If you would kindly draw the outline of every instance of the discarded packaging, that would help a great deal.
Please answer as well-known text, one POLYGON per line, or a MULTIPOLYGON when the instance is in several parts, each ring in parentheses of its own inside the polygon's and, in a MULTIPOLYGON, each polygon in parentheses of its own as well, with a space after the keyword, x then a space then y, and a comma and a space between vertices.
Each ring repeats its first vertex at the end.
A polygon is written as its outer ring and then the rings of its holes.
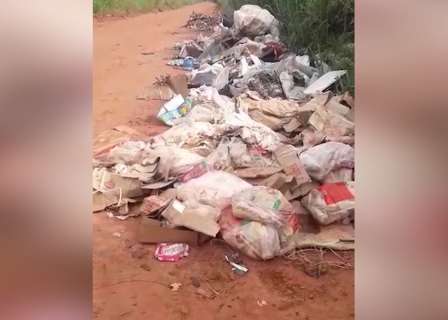
POLYGON ((307 196, 302 199, 302 205, 309 210, 316 221, 323 225, 327 225, 337 221, 340 221, 354 214, 355 199, 354 194, 354 185, 351 181, 350 183, 340 183, 324 184, 310 192, 307 196))
POLYGON ((278 230, 281 237, 281 241, 285 241, 287 237, 291 236, 298 228, 299 224, 298 218, 292 206, 282 194, 280 191, 262 186, 246 189, 232 197, 232 208, 233 214, 236 218, 255 221, 268 225, 272 225, 278 230))
POLYGON ((195 70, 192 74, 191 84, 194 86, 200 86, 204 85, 213 87, 220 90, 226 86, 229 80, 229 69, 225 67, 218 63, 211 66, 206 65, 198 70, 195 70))
POLYGON ((348 72, 344 70, 340 70, 338 71, 331 71, 325 74, 314 82, 304 90, 304 94, 311 95, 321 93, 348 72))
POLYGON ((254 36, 252 37, 263 35, 269 33, 275 37, 279 37, 279 23, 277 19, 267 10, 263 9, 258 6, 254 5, 243 5, 240 9, 234 12, 234 28, 236 33, 241 35, 254 36))
POLYGON ((189 248, 188 244, 179 243, 175 244, 160 243, 156 248, 155 254, 154 255, 157 260, 165 262, 176 262, 189 255, 189 248))
POLYGON ((173 120, 180 118, 187 114, 191 107, 190 102, 186 101, 181 95, 175 95, 170 101, 163 105, 157 116, 157 117, 167 125, 172 126, 173 124, 173 120))
POLYGON ((315 233, 298 232, 298 233, 294 235, 293 246, 298 249, 311 248, 323 248, 337 250, 353 250, 355 245, 354 230, 353 225, 349 224, 334 223, 330 225, 320 227, 319 232, 315 233))
POLYGON ((301 153, 299 157, 309 175, 315 179, 321 181, 332 171, 336 169, 345 168, 354 169, 354 149, 350 146, 342 143, 334 142, 327 142, 313 147, 302 153, 301 153))
POLYGON ((176 67, 179 67, 187 71, 191 71, 194 69, 200 68, 199 67, 199 63, 195 58, 191 57, 184 57, 186 58, 171 60, 172 61, 168 62, 168 65, 176 67))
POLYGON ((179 290, 182 286, 182 284, 180 283, 174 283, 170 284, 170 286, 171 290, 175 292, 179 290))
POLYGON ((232 257, 229 258, 226 254, 225 259, 232 267, 232 271, 233 271, 239 274, 244 274, 248 272, 249 270, 248 268, 241 264, 239 264, 233 261, 232 257))
POLYGON ((231 199, 233 195, 238 193, 245 189, 250 188, 251 185, 238 177, 229 173, 221 171, 210 171, 198 178, 193 179, 177 187, 177 195, 180 200, 197 203, 208 205, 217 208, 223 208, 227 206, 231 203, 231 199))
POLYGON ((224 209, 221 215, 220 222, 221 230, 223 239, 231 246, 243 252, 247 255, 255 259, 270 260, 279 254, 281 249, 279 237, 277 230, 272 226, 265 225, 260 222, 240 220, 233 216, 231 207, 224 209))
POLYGON ((299 186, 305 183, 311 182, 311 179, 306 171, 304 166, 301 162, 299 158, 297 149, 290 145, 282 145, 275 150, 275 154, 278 161, 283 168, 284 172, 288 175, 294 176, 298 186, 299 186))
POLYGON ((143 217, 139 226, 137 237, 139 242, 144 243, 148 243, 152 244, 157 243, 187 243, 193 246, 198 246, 203 244, 210 239, 209 237, 200 233, 190 230, 182 228, 175 228, 167 226, 166 220, 165 222, 157 220, 143 217))
POLYGON ((205 205, 196 205, 193 207, 187 207, 182 203, 176 200, 174 200, 171 204, 162 214, 162 216, 175 226, 182 226, 207 235, 214 238, 219 231, 219 226, 217 222, 219 215, 219 210, 213 207, 205 205))
POLYGON ((172 200, 172 198, 166 197, 166 198, 159 196, 152 195, 152 196, 147 197, 144 199, 140 208, 140 212, 144 215, 148 216, 167 207, 172 200))

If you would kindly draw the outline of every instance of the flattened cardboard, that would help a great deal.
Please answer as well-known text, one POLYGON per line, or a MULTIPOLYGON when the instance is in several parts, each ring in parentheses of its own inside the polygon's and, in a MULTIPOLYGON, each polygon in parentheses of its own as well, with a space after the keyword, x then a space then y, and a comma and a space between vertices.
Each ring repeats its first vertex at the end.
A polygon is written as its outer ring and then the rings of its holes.
POLYGON ((172 199, 168 198, 164 198, 159 196, 153 195, 150 196, 145 198, 144 198, 140 208, 140 212, 144 215, 150 215, 165 208, 165 207, 169 205, 169 204, 172 199))
POLYGON ((188 228, 212 237, 215 237, 219 230, 219 224, 210 217, 204 216, 198 213, 198 209, 187 209, 180 201, 174 200, 166 210, 162 212, 162 216, 175 225, 180 226, 186 227, 188 228))
POLYGON ((141 222, 138 229, 137 238, 139 242, 144 243, 185 243, 189 244, 193 246, 197 246, 201 245, 211 238, 200 233, 183 228, 169 228, 162 225, 161 221, 145 217, 141 217, 141 222))
POLYGON ((282 169, 278 167, 252 167, 254 168, 249 168, 239 169, 235 170, 234 174, 244 179, 264 178, 269 177, 275 174, 280 172, 282 169))
POLYGON ((168 82, 169 85, 175 93, 180 94, 184 97, 187 97, 188 95, 189 90, 188 89, 187 78, 185 74, 180 74, 176 75, 173 75, 169 77, 168 82))
POLYGON ((297 154, 297 149, 290 145, 282 145, 277 148, 274 153, 277 159, 283 168, 286 174, 294 177, 296 181, 299 186, 303 184, 311 181, 311 179, 306 171, 297 154))

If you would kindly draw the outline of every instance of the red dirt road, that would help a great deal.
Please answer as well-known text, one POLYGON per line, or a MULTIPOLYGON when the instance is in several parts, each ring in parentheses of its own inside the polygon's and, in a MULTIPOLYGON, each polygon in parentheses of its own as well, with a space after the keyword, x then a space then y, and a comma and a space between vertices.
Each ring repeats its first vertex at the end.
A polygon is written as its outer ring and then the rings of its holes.
MULTIPOLYGON (((93 215, 93 292, 94 318, 107 320, 130 319, 173 320, 218 319, 306 319, 315 320, 354 319, 354 271, 333 269, 318 279, 310 278, 294 263, 280 258, 267 262, 260 262, 242 257, 250 271, 243 278, 233 275, 231 268, 224 260, 224 254, 229 250, 224 244, 213 242, 199 248, 193 247, 189 257, 177 263, 164 263, 153 260, 154 246, 148 245, 143 247, 144 257, 133 257, 129 246, 135 243, 136 218, 123 222, 109 218, 103 213, 93 215), (215 291, 219 294, 212 299, 198 294, 197 289, 192 283, 193 276, 195 284, 208 293, 215 291), (176 292, 170 290, 169 284, 178 282, 183 286, 176 292), (262 306, 256 303, 264 300, 266 304, 262 306)), ((164 73, 173 74, 179 72, 165 65, 174 42, 191 37, 191 33, 182 28, 192 11, 211 13, 215 7, 209 3, 202 3, 175 10, 148 14, 124 19, 96 21, 94 25, 94 134, 121 124, 130 125, 148 134, 154 134, 166 128, 153 117, 161 103, 139 101, 134 98, 143 87, 152 84, 156 77, 164 73), (141 51, 151 51, 154 55, 142 55, 141 51)))

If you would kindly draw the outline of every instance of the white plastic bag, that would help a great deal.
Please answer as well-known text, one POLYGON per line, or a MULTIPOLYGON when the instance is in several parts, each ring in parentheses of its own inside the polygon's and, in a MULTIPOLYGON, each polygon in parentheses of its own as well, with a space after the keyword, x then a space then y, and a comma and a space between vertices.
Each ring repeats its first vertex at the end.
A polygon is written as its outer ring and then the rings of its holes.
POLYGON ((230 205, 232 196, 252 186, 251 185, 238 177, 232 174, 222 171, 210 171, 203 175, 178 186, 177 189, 177 196, 180 200, 197 202, 220 208, 223 208, 230 205))
POLYGON ((243 252, 247 255, 255 259, 269 260, 273 258, 279 254, 281 249, 279 237, 278 233, 274 227, 254 221, 249 221, 237 219, 233 216, 231 206, 222 211, 220 221, 220 225, 223 238, 230 246, 243 252))
POLYGON ((243 5, 240 9, 234 12, 234 28, 237 33, 242 35, 255 36, 259 36, 263 35, 267 33, 271 33, 275 37, 279 37, 279 23, 277 19, 267 10, 255 5, 243 5))
POLYGON ((355 200, 354 183, 352 182, 346 183, 340 182, 338 183, 334 183, 324 184, 317 188, 312 190, 307 196, 303 198, 301 202, 303 206, 307 208, 315 219, 321 224, 326 225, 342 220, 354 213, 355 200))
POLYGON ((110 150, 106 159, 114 163, 123 163, 130 164, 139 163, 142 159, 144 155, 144 150, 146 146, 146 143, 142 141, 129 141, 117 146, 110 150))
POLYGON ((205 160, 202 156, 187 150, 174 146, 160 146, 150 151, 151 156, 156 157, 160 157, 159 167, 161 172, 168 172, 168 176, 178 176, 186 173, 192 169, 196 165, 197 165, 205 160))
POLYGON ((315 179, 321 181, 333 170, 341 168, 354 168, 354 149, 350 146, 342 143, 334 142, 326 142, 328 143, 321 144, 311 148, 301 153, 299 157, 309 175, 315 179))
POLYGON ((271 225, 279 231, 282 241, 293 234, 298 228, 298 218, 293 207, 280 191, 262 186, 257 186, 242 191, 236 194, 232 197, 232 208, 234 216, 241 219, 246 219, 259 222, 266 225, 271 225))

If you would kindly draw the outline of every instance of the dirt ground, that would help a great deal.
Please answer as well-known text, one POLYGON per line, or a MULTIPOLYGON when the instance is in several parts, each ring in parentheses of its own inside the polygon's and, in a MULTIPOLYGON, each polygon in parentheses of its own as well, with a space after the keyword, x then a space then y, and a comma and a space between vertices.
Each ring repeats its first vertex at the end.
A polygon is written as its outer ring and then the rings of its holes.
MULTIPOLYGON (((242 257, 250 271, 242 277, 233 274, 230 267, 224 260, 224 254, 229 252, 229 248, 216 240, 201 247, 193 247, 188 257, 177 263, 158 262, 153 257, 155 246, 147 245, 135 251, 135 233, 138 220, 121 221, 108 218, 104 212, 93 215, 93 301, 95 318, 108 320, 121 319, 180 319, 279 319, 354 319, 354 272, 350 270, 332 269, 318 279, 310 277, 304 273, 297 263, 280 258, 267 262, 260 262, 242 257), (183 284, 178 291, 172 291, 168 286, 173 283, 183 284)), ((192 37, 191 33, 182 28, 192 11, 210 13, 215 9, 212 3, 202 3, 170 11, 151 13, 135 17, 99 20, 94 20, 94 69, 93 76, 94 88, 93 115, 94 135, 121 124, 127 124, 151 136, 166 128, 154 118, 161 103, 157 101, 148 102, 136 100, 136 96, 144 86, 151 85, 157 76, 166 73, 173 74, 177 71, 165 65, 173 43, 192 37)))

